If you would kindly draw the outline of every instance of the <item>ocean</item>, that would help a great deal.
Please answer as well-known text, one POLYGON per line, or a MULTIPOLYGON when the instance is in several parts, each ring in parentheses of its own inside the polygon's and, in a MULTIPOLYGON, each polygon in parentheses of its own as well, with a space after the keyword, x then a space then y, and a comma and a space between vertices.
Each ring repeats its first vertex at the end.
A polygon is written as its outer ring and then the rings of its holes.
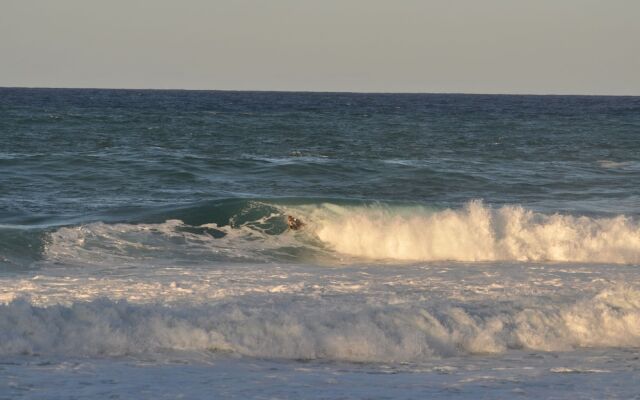
POLYGON ((310 399, 523 398, 569 399, 640 398, 640 97, 319 93, 1 88, 0 93, 0 399, 149 398, 310 399), (301 229, 288 229, 288 215, 303 222, 301 229))

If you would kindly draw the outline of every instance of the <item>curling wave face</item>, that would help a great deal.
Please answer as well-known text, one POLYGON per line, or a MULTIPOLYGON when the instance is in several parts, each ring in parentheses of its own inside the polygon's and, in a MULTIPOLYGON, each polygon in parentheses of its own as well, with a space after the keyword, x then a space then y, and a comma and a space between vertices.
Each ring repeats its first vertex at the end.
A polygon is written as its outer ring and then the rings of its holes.
POLYGON ((403 206, 379 203, 342 205, 331 203, 320 203, 301 205, 265 203, 250 201, 237 213, 224 220, 217 217, 216 222, 194 221, 190 224, 177 219, 170 219, 160 223, 96 223, 60 228, 49 234, 44 251, 45 258, 68 262, 128 262, 156 260, 198 262, 202 260, 281 261, 320 260, 325 261, 358 262, 363 260, 410 261, 529 261, 630 264, 640 263, 640 221, 623 215, 608 217, 595 217, 539 213, 517 206, 490 207, 473 200, 460 209, 435 209, 422 206, 403 206), (294 215, 304 221, 305 227, 297 231, 286 230, 286 215, 294 215))

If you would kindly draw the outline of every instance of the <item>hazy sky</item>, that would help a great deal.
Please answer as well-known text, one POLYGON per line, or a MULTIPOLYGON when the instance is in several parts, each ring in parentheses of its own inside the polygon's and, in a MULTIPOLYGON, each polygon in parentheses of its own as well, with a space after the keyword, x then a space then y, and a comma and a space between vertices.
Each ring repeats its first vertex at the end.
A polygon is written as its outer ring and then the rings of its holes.
POLYGON ((640 0, 315 0, 49 0, 0 0, 0 86, 91 87, 343 91, 595 94, 640 94, 640 0))

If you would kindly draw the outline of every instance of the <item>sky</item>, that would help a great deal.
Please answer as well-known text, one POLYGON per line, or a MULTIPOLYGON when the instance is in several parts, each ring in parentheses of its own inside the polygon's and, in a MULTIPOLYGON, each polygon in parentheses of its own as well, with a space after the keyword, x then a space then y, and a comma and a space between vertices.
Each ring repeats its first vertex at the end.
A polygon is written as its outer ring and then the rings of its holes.
POLYGON ((640 0, 631 0, 196 0, 0 0, 0 86, 253 90, 391 92, 577 94, 640 95, 640 0))

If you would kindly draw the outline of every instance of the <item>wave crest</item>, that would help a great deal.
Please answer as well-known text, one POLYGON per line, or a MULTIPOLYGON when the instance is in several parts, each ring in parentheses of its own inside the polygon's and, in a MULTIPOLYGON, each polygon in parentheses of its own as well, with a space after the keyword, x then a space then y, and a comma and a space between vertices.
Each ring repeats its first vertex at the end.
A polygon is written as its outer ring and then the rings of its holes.
POLYGON ((595 218, 555 214, 551 215, 537 213, 519 206, 504 206, 493 210, 479 201, 471 201, 462 209, 457 210, 449 209, 436 211, 421 207, 399 207, 393 208, 382 205, 359 207, 347 207, 332 205, 324 205, 301 210, 312 223, 315 234, 326 244, 340 253, 374 259, 415 260, 433 261, 438 260, 471 261, 538 261, 640 263, 640 224, 633 219, 622 215, 611 218, 595 218))
POLYGON ((468 262, 509 261, 566 262, 631 264, 640 263, 640 221, 621 215, 610 217, 593 217, 538 213, 516 205, 491 208, 478 201, 471 201, 462 208, 438 210, 421 206, 404 206, 381 204, 340 205, 333 203, 319 203, 307 205, 264 205, 254 202, 227 217, 226 222, 192 225, 177 219, 169 219, 161 223, 109 224, 99 222, 76 226, 63 227, 50 233, 44 248, 45 258, 64 262, 131 262, 155 260, 161 263, 241 260, 254 262, 281 261, 348 262, 362 260, 437 261, 464 261, 468 262), (301 231, 286 230, 286 215, 294 215, 306 223, 301 231))

